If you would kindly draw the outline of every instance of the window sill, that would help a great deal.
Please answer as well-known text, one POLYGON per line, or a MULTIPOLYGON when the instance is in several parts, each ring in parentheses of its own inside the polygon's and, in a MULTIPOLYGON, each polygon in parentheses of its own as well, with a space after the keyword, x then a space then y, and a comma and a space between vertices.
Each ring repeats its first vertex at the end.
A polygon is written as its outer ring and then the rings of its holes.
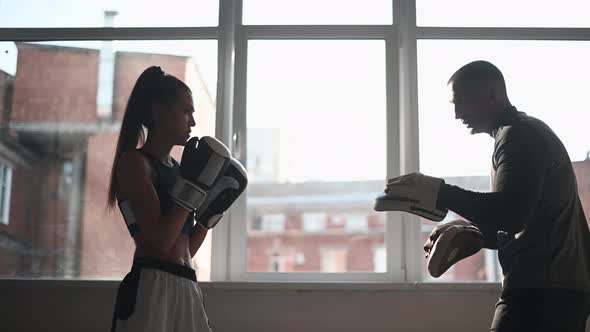
MULTIPOLYGON (((458 292, 485 291, 496 292, 501 290, 501 283, 465 282, 450 283, 426 282, 402 283, 390 283, 378 282, 372 283, 358 282, 200 282, 201 289, 237 290, 252 291, 283 291, 292 292, 311 291, 366 291, 371 292, 380 291, 416 291, 423 292, 454 291, 458 292)), ((111 288, 118 287, 120 280, 106 279, 95 279, 91 280, 79 279, 42 279, 38 278, 24 279, 0 279, 0 288, 25 287, 74 288, 111 288)))
POLYGON ((200 282, 201 288, 248 290, 274 290, 297 291, 349 291, 353 290, 364 291, 417 291, 461 291, 482 290, 497 291, 501 289, 501 283, 463 282, 450 283, 428 282, 398 283, 376 282, 372 283, 362 282, 200 282))

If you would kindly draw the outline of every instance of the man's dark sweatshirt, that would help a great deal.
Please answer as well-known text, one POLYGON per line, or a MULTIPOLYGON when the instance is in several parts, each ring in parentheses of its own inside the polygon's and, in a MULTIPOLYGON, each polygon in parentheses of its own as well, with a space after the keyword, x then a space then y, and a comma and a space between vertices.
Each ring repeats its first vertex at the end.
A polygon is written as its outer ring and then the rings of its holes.
POLYGON ((443 183, 440 189, 437 207, 451 210, 480 227, 486 238, 486 247, 497 249, 504 276, 503 288, 561 288, 590 292, 590 232, 579 197, 575 175, 567 152, 561 141, 545 123, 511 107, 505 111, 492 135, 495 141, 492 163, 492 192, 482 193, 465 190, 455 186, 443 183))

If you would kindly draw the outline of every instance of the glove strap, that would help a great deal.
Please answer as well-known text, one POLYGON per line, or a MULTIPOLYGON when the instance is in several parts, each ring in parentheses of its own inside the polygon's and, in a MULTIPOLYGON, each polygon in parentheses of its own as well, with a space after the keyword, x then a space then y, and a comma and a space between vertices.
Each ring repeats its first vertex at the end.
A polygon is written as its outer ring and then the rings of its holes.
POLYGON ((193 183, 179 176, 172 190, 171 195, 172 200, 182 207, 191 212, 197 209, 204 202, 207 195, 206 191, 201 188, 193 183))
POLYGON ((200 220, 198 220, 198 224, 202 226, 202 227, 206 229, 210 229, 216 226, 216 224, 220 221, 224 214, 225 213, 221 213, 212 216, 207 220, 206 221, 200 220))

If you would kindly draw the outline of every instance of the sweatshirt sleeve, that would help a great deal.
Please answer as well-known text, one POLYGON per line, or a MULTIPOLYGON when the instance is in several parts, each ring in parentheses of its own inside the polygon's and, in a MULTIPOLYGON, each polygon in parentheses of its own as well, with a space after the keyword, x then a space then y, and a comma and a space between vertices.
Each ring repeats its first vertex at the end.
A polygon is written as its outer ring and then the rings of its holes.
POLYGON ((494 189, 489 193, 469 191, 456 186, 445 184, 441 186, 437 205, 442 208, 447 208, 474 223, 486 229, 495 230, 501 230, 513 234, 519 233, 533 216, 538 203, 541 197, 543 182, 543 173, 544 169, 540 141, 535 141, 533 133, 528 133, 521 128, 513 127, 504 127, 498 134, 496 141, 493 160, 496 172, 494 189))

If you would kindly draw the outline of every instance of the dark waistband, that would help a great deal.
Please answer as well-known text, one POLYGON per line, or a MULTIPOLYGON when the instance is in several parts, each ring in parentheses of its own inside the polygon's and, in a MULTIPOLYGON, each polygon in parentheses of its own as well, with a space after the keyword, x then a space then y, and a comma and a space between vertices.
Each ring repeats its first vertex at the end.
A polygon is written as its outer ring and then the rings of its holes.
POLYGON ((132 270, 138 270, 144 268, 154 269, 159 270, 175 275, 179 277, 185 278, 195 282, 197 281, 196 274, 195 270, 189 267, 182 265, 153 258, 147 257, 136 257, 133 261, 132 270))

